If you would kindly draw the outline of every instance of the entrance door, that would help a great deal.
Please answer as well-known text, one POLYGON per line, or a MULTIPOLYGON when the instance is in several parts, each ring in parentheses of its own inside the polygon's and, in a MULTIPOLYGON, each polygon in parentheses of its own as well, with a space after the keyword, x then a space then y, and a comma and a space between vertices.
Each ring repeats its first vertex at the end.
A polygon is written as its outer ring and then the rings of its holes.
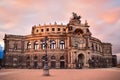
POLYGON ((37 69, 38 67, 38 62, 36 61, 34 61, 34 68, 37 69))
POLYGON ((84 55, 83 54, 79 54, 78 57, 78 66, 76 67, 81 68, 84 66, 84 55))
POLYGON ((51 61, 51 68, 55 68, 56 66, 56 61, 51 61))
POLYGON ((42 61, 42 68, 44 68, 45 61, 42 61))
POLYGON ((26 68, 30 68, 30 61, 27 61, 26 64, 26 68))
POLYGON ((60 61, 60 68, 65 68, 65 62, 64 61, 60 61))

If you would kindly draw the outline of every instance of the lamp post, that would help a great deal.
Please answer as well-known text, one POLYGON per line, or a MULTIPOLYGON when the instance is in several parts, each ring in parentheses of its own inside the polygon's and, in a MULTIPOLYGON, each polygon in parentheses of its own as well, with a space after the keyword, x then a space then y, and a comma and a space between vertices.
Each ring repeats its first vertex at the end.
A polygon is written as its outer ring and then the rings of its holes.
POLYGON ((48 62, 47 49, 47 42, 48 38, 49 37, 45 36, 45 47, 44 45, 45 49, 45 58, 43 71, 43 75, 45 76, 49 76, 49 73, 48 62))

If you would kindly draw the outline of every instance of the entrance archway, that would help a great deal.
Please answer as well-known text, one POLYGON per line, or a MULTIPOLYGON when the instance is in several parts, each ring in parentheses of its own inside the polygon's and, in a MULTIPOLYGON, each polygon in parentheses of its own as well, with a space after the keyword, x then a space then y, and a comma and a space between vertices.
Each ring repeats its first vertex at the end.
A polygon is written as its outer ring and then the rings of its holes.
POLYGON ((60 60, 60 68, 65 68, 65 61, 63 60, 65 60, 63 55, 62 57, 61 55, 60 60))
POLYGON ((78 63, 77 67, 80 68, 82 68, 84 65, 84 55, 83 54, 79 54, 78 57, 78 63))
POLYGON ((51 56, 51 68, 56 68, 56 57, 55 56, 51 56))
POLYGON ((51 68, 55 68, 56 66, 56 61, 51 61, 51 68))
POLYGON ((30 56, 27 56, 26 61, 26 68, 30 68, 30 56))
POLYGON ((45 58, 45 56, 42 56, 42 68, 44 68, 45 58))
POLYGON ((34 57, 34 68, 37 69, 38 67, 38 63, 37 58, 39 57, 35 56, 34 57))
POLYGON ((61 70, 63 68, 65 68, 65 62, 64 61, 60 61, 60 66, 61 70))

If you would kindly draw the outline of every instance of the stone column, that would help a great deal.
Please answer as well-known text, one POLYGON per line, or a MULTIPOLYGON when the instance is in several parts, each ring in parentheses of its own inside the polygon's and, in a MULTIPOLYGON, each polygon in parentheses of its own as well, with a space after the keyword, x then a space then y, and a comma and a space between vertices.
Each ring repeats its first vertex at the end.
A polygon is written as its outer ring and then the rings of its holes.
POLYGON ((69 48, 67 47, 69 47, 69 42, 70 44, 69 39, 69 37, 67 37, 65 41, 65 47, 69 48))
POLYGON ((33 51, 33 41, 30 41, 31 45, 30 51, 33 51))
POLYGON ((90 47, 90 41, 88 37, 86 39, 86 45, 87 49, 90 49, 91 45, 90 47))
POLYGON ((59 49, 59 38, 57 38, 56 41, 56 48, 59 49))

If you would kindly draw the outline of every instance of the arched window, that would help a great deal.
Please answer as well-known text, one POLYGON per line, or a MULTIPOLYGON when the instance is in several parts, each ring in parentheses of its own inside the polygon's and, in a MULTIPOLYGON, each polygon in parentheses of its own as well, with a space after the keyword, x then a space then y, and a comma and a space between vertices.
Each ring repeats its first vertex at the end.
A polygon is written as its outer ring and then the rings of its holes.
POLYGON ((39 46, 37 41, 35 41, 34 44, 34 49, 37 50, 38 50, 39 46))
POLYGON ((56 47, 56 43, 53 39, 53 41, 51 41, 50 45, 50 49, 55 49, 56 47))
POLYGON ((27 44, 27 49, 30 49, 31 47, 31 43, 29 41, 27 44))
POLYGON ((64 49, 65 47, 65 43, 62 39, 62 41, 60 41, 60 49, 64 49))
POLYGON ((44 49, 45 49, 45 41, 41 41, 41 48, 44 49))

